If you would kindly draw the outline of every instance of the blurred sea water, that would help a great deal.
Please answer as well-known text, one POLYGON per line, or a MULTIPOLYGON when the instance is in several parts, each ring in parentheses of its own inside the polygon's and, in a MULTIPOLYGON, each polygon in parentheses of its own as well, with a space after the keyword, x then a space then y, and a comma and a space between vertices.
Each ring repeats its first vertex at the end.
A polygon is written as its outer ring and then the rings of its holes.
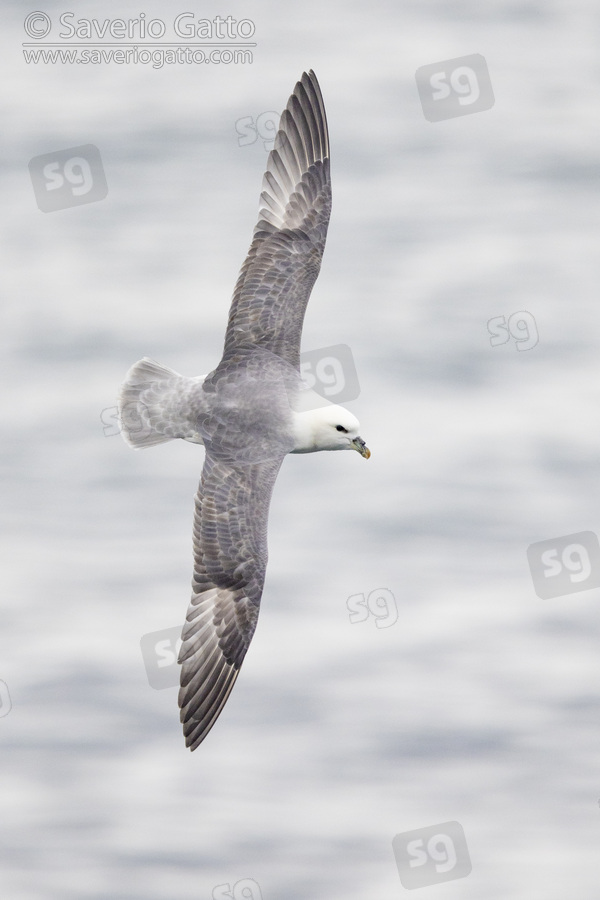
MULTIPOLYGON (((26 65, 22 53, 24 6, 7 3, 3 36, 3 304, 3 619, 0 672, 13 706, 0 720, 3 896, 12 900, 204 900, 216 889, 254 879, 264 900, 396 898, 403 893, 391 846, 393 835, 457 820, 464 830, 473 869, 467 877, 420 888, 420 896, 470 900, 596 900, 599 880, 600 588, 542 600, 536 595, 525 552, 532 543, 599 529, 599 242, 600 174, 599 9, 589 0, 370 3, 232 3, 193 9, 199 18, 230 15, 256 23, 252 65, 26 65), (190 592, 192 508, 204 451, 180 441, 135 454, 103 427, 127 368, 145 354, 188 375, 207 373, 220 359, 230 297, 256 218, 266 152, 263 141, 240 147, 236 121, 283 107, 303 69, 314 68, 323 89, 331 133, 334 207, 322 271, 308 307, 303 348, 350 345, 360 381, 360 397, 346 405, 357 415, 373 457, 328 453, 289 457, 277 482, 270 520, 270 558, 259 626, 236 686, 214 730, 194 754, 184 750, 174 687, 158 691, 148 685, 139 638, 182 623, 190 592), (105 200, 47 213, 39 211, 27 167, 32 157, 92 143, 100 152, 109 189, 105 200), (414 79, 418 67, 477 53, 486 59, 496 102, 491 109, 434 123, 425 119, 414 79), (350 619, 347 598, 384 588, 394 594, 399 618, 388 627, 350 619), (514 339, 492 347, 487 322, 526 311, 539 343, 522 352, 514 339)), ((140 7, 126 0, 118 5, 90 2, 75 15, 101 19, 139 17, 140 7)), ((152 2, 144 12, 169 22, 185 9, 152 2)), ((54 20, 66 9, 51 1, 42 8, 54 20)))

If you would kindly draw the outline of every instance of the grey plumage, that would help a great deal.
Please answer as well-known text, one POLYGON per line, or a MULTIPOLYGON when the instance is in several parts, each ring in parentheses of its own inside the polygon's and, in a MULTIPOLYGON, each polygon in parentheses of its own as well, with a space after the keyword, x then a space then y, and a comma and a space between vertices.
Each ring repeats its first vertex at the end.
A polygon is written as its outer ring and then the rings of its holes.
POLYGON ((256 626, 267 563, 267 519, 273 487, 285 454, 323 449, 356 449, 364 456, 370 454, 357 432, 358 422, 346 411, 332 407, 345 415, 347 428, 331 425, 334 436, 323 442, 299 439, 296 412, 302 385, 299 370, 301 334, 306 305, 321 266, 331 208, 328 132, 322 96, 314 72, 302 74, 284 112, 263 180, 259 218, 234 291, 227 328, 223 358, 215 370, 204 378, 189 379, 146 358, 130 369, 121 394, 122 427, 126 440, 136 448, 179 437, 205 446, 206 456, 195 503, 193 540, 194 556, 193 592, 182 634, 180 706, 186 744, 193 750, 201 743, 221 712, 236 679, 256 626))
POLYGON ((310 293, 320 270, 331 209, 328 131, 323 101, 316 77, 312 71, 297 84, 282 115, 273 150, 270 152, 263 181, 259 217, 250 249, 242 268, 234 291, 225 342, 225 354, 241 344, 263 346, 298 369, 303 320, 310 293))
POLYGON ((187 745, 193 749, 205 738, 228 698, 255 630, 267 563, 267 524, 271 494, 282 460, 294 444, 282 445, 280 434, 289 432, 289 403, 284 384, 291 385, 298 369, 303 318, 310 293, 319 271, 331 208, 327 125, 319 85, 312 70, 298 82, 283 114, 263 180, 259 217, 253 240, 236 285, 228 321, 223 359, 204 387, 215 392, 230 379, 252 393, 241 407, 248 421, 232 430, 230 415, 222 428, 210 428, 205 464, 197 496, 194 523, 194 570, 193 593, 182 636, 180 707, 187 745), (249 455, 248 466, 230 458, 241 451, 249 455), (270 416, 263 416, 255 407, 261 400, 270 407, 270 416), (255 365, 260 394, 254 388, 256 381, 247 377, 255 365), (264 436, 265 421, 272 423, 272 434, 264 436), (241 444, 222 446, 244 434, 241 444), (269 375, 274 388, 264 392, 269 375), (258 441, 258 456, 268 456, 255 462, 258 441), (280 415, 273 416, 273 402, 280 415))

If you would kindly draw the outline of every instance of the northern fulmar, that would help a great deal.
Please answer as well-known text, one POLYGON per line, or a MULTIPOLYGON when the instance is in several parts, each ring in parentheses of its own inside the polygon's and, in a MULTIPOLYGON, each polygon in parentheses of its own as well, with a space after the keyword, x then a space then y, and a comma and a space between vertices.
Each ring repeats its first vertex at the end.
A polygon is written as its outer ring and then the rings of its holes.
POLYGON ((267 524, 271 494, 284 457, 289 453, 305 453, 323 450, 355 450, 367 459, 371 454, 359 433, 359 422, 348 410, 325 401, 305 384, 300 373, 301 334, 306 306, 321 265, 331 209, 329 142, 325 110, 317 78, 312 70, 298 81, 283 113, 263 180, 259 215, 252 242, 235 287, 228 320, 223 357, 215 370, 203 377, 186 377, 145 357, 128 371, 119 397, 122 437, 136 449, 179 438, 205 446, 205 459, 195 505, 193 536, 194 566, 193 591, 182 634, 179 704, 186 744, 193 751, 204 740, 222 710, 236 680, 256 626, 267 564, 267 524))

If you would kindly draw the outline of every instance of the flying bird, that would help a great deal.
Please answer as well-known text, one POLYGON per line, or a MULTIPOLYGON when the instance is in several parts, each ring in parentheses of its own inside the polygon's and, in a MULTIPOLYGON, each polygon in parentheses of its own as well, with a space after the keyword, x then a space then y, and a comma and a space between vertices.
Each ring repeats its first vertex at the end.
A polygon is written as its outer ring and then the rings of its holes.
POLYGON ((359 422, 348 410, 325 401, 305 384, 300 373, 300 343, 306 305, 320 269, 331 210, 329 142, 324 104, 316 76, 312 70, 298 81, 283 113, 263 180, 259 215, 252 241, 233 293, 222 360, 207 376, 186 377, 145 357, 131 368, 121 389, 119 405, 123 438, 134 448, 148 447, 178 438, 205 446, 205 460, 195 502, 193 534, 194 566, 193 591, 182 633, 179 703, 186 745, 194 751, 211 729, 228 699, 256 628, 267 563, 267 521, 273 487, 284 457, 289 453, 305 453, 323 450, 355 450, 368 459, 371 453, 359 433, 359 422))

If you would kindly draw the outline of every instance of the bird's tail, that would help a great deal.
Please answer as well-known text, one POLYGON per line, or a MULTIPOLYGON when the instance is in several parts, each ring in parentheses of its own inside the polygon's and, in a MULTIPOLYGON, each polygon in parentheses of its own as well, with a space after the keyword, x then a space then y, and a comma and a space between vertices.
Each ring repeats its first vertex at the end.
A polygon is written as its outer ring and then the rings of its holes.
POLYGON ((178 437, 197 443, 203 443, 197 432, 197 425, 193 418, 190 396, 196 390, 204 378, 187 378, 145 356, 129 370, 120 391, 119 410, 122 437, 129 445, 137 449, 157 445, 178 437))

